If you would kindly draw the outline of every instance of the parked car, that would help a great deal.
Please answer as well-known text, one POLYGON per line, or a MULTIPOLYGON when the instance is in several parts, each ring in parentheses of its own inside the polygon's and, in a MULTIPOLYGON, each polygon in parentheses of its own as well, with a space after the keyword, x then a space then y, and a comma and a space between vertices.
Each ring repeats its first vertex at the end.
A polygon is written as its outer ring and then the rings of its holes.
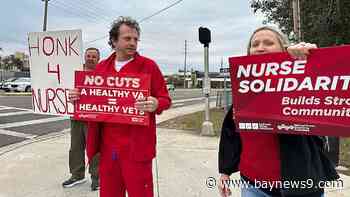
POLYGON ((9 78, 0 82, 0 89, 7 91, 10 91, 9 87, 8 89, 8 84, 12 82, 17 79, 16 77, 13 77, 9 78))
POLYGON ((30 92, 31 90, 31 79, 28 77, 20 77, 13 81, 8 83, 6 89, 10 90, 8 91, 23 92, 30 92))
POLYGON ((175 90, 175 86, 172 84, 167 84, 166 86, 168 91, 171 91, 169 90, 174 91, 175 90))

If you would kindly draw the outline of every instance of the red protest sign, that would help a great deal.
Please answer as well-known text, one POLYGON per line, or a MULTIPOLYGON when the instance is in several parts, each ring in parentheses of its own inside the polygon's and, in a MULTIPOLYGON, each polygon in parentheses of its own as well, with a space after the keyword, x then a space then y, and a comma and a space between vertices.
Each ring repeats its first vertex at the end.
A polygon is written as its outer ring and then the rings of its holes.
POLYGON ((74 118, 80 120, 104 122, 109 122, 147 126, 149 123, 149 114, 146 112, 138 110, 134 106, 136 99, 142 99, 148 97, 150 94, 150 76, 142 74, 129 74, 107 75, 103 73, 80 71, 75 71, 75 87, 80 90, 80 99, 76 102, 75 109, 74 118))
POLYGON ((350 96, 349 92, 350 72, 350 63, 348 57, 350 53, 350 46, 343 46, 341 47, 324 48, 312 50, 308 60, 297 60, 293 59, 286 53, 280 53, 229 58, 233 100, 233 106, 235 109, 235 116, 238 129, 242 132, 246 131, 286 133, 312 135, 346 136, 350 136, 350 96))

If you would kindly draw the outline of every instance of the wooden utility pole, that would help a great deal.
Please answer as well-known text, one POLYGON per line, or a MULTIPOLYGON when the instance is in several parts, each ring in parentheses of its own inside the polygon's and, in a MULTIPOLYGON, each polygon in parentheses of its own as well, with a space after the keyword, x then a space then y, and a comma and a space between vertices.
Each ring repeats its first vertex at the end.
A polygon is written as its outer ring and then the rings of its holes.
POLYGON ((293 2, 292 1, 293 11, 293 22, 294 26, 293 30, 295 35, 296 35, 296 39, 299 43, 301 40, 301 27, 300 22, 301 24, 300 17, 300 1, 298 0, 292 0, 293 2))
POLYGON ((44 20, 43 27, 43 31, 46 31, 47 27, 47 17, 48 5, 48 1, 50 0, 41 0, 45 2, 44 7, 44 20))

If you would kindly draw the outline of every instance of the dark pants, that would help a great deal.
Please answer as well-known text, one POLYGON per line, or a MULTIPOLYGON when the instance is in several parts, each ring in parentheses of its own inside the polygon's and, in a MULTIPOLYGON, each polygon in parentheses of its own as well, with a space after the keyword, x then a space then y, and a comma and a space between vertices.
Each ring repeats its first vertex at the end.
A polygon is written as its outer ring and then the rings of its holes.
MULTIPOLYGON (((69 164, 70 172, 72 176, 77 178, 81 178, 85 177, 85 156, 86 140, 87 128, 85 123, 81 121, 73 120, 71 120, 71 146, 69 152, 69 164)), ((90 165, 89 166, 89 172, 91 176, 92 179, 98 179, 99 175, 98 176, 99 155, 101 154, 97 154, 92 160, 90 165)))

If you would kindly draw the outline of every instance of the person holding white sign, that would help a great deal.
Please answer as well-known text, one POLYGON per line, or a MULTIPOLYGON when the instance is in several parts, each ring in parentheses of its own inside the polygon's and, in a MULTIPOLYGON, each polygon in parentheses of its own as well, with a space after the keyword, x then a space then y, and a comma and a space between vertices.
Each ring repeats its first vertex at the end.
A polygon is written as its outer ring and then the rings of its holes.
MULTIPOLYGON (((221 134, 219 150, 219 166, 220 180, 218 186, 221 197, 226 197, 231 194, 230 187, 230 175, 235 172, 240 171, 242 183, 241 194, 242 197, 274 197, 278 196, 299 197, 324 197, 324 190, 319 184, 328 181, 336 180, 340 177, 335 170, 333 165, 325 155, 324 150, 324 139, 320 136, 314 136, 282 134, 255 132, 237 132, 234 120, 234 109, 231 107, 224 120, 221 134)), ((315 44, 301 43, 287 48, 287 39, 278 31, 269 27, 261 27, 254 31, 250 38, 247 50, 247 55, 254 55, 288 51, 292 57, 305 60, 310 53, 310 49, 318 48, 315 44)))
MULTIPOLYGON (((96 67, 96 72, 112 74, 145 74, 149 75, 151 79, 150 90, 150 96, 143 98, 138 98, 135 103, 135 108, 149 114, 150 119, 149 126, 101 122, 88 122, 87 152, 89 160, 98 152, 100 152, 100 197, 125 197, 127 192, 129 197, 153 197, 152 159, 156 156, 156 126, 155 115, 169 108, 171 104, 171 99, 168 93, 163 75, 156 63, 152 60, 137 53, 137 49, 140 33, 140 28, 138 23, 133 19, 129 17, 120 17, 114 21, 109 32, 109 44, 114 51, 108 58, 100 62, 96 67)), ((79 99, 79 91, 76 91, 69 95, 72 100, 79 99)))
MULTIPOLYGON (((69 153, 69 166, 71 177, 67 180, 62 183, 62 186, 66 188, 72 187, 78 184, 86 182, 85 175, 85 152, 86 144, 87 126, 85 122, 71 119, 71 128, 70 132, 71 134, 71 143, 69 153)), ((96 65, 99 61, 100 57, 100 51, 96 48, 87 48, 85 52, 84 58, 85 62, 83 66, 85 71, 90 71, 94 70, 96 65)), ((98 169, 98 165, 99 155, 96 155, 93 159, 89 166, 89 172, 91 175, 92 184, 91 182, 91 190, 94 191, 98 189, 99 187, 98 169)))

